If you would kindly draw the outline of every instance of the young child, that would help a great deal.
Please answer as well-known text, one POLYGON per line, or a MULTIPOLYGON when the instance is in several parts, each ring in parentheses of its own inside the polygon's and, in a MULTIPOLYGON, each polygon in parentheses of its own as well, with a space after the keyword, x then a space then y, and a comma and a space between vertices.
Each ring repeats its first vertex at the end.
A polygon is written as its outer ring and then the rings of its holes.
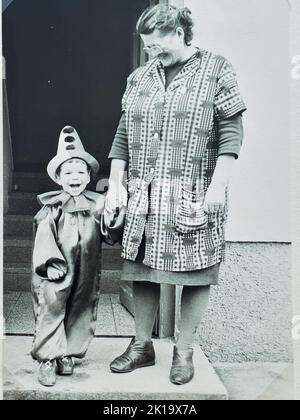
POLYGON ((59 191, 50 192, 37 196, 42 208, 35 217, 36 232, 33 253, 33 265, 32 288, 36 329, 31 354, 34 359, 40 362, 38 378, 40 383, 45 386, 53 386, 56 381, 56 370, 59 375, 72 375, 74 367, 73 357, 80 358, 84 357, 95 330, 99 292, 99 276, 101 252, 101 243, 104 238, 111 245, 106 229, 101 229, 102 211, 104 204, 104 197, 97 193, 85 190, 90 178, 98 172, 99 166, 98 161, 85 151, 76 130, 72 126, 67 126, 61 131, 57 154, 48 165, 47 170, 49 177, 63 188, 59 191))

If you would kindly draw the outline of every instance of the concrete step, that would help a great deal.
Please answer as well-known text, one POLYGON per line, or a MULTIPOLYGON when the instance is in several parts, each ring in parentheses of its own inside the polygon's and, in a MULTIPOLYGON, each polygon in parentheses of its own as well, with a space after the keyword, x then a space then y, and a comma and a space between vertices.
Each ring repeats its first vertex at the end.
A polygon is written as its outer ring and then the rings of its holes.
MULTIPOLYGON (((4 278, 3 287, 5 292, 30 292, 31 273, 30 264, 27 268, 22 264, 16 263, 12 265, 6 265, 3 270, 3 280, 4 278)), ((120 288, 121 284, 120 278, 121 272, 120 270, 102 270, 101 275, 100 289, 102 293, 119 293, 120 288)))
MULTIPOLYGON (((3 387, 5 400, 176 400, 228 400, 227 391, 211 365, 198 345, 195 349, 194 359, 195 371, 195 377, 189 384, 178 386, 171 384, 169 380, 169 374, 172 358, 172 342, 168 340, 153 340, 156 352, 156 362, 155 366, 139 369, 129 374, 119 375, 111 373, 109 369, 109 363, 117 356, 123 353, 129 342, 129 339, 119 338, 95 338, 92 342, 86 358, 82 361, 76 363, 74 375, 69 377, 58 377, 56 385, 50 388, 46 388, 40 385, 37 380, 37 374, 38 364, 32 360, 29 354, 32 342, 32 337, 6 337, 3 343, 4 352, 3 361, 3 387)), ((107 406, 111 406, 108 401, 107 406)))
MULTIPOLYGON (((17 172, 13 174, 13 188, 15 192, 29 192, 38 194, 44 192, 58 189, 57 184, 52 181, 49 177, 46 172, 44 173, 31 173, 17 172)), ((88 188, 95 192, 96 188, 96 185, 100 179, 101 181, 99 184, 99 191, 104 191, 104 188, 107 184, 106 180, 108 175, 100 174, 90 183, 88 188)))
POLYGON ((4 223, 4 237, 9 238, 18 237, 22 239, 32 239, 33 233, 33 217, 30 215, 22 215, 6 214, 3 221, 4 223))

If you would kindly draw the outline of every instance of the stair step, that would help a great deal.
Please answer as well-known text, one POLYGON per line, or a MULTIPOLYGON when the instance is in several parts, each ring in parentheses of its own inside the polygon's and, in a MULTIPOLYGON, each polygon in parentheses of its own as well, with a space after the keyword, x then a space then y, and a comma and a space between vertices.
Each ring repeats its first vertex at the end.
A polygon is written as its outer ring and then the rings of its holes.
POLYGON ((4 267, 8 264, 15 263, 23 263, 23 265, 30 265, 32 254, 32 247, 33 241, 28 239, 9 239, 5 238, 4 241, 4 257, 3 255, 4 263, 4 267))
MULTIPOLYGON (((4 238, 4 268, 3 272, 4 280, 4 288, 8 291, 30 291, 32 248, 33 241, 27 238, 4 238)), ((119 291, 119 283, 115 283, 120 279, 120 273, 122 268, 123 262, 120 256, 121 250, 120 244, 112 247, 106 244, 103 244, 102 255, 102 273, 101 289, 106 293, 119 291)))
POLYGON ((16 237, 23 238, 32 239, 33 233, 33 217, 30 215, 23 215, 5 214, 4 217, 4 237, 16 237))
MULTIPOLYGON (((31 173, 17 172, 13 174, 13 185, 14 191, 23 192, 29 192, 38 194, 43 193, 49 191, 58 189, 58 185, 52 181, 45 171, 45 173, 31 173)), ((107 184, 107 175, 103 174, 99 174, 94 180, 92 180, 88 187, 91 191, 95 191, 98 181, 101 180, 101 183, 97 185, 99 185, 99 191, 104 191, 104 188, 107 184)))
POLYGON ((37 199, 37 194, 30 192, 9 192, 8 202, 9 214, 16 215, 29 215, 33 216, 41 209, 41 205, 39 203, 37 199))
POLYGON ((30 291, 31 272, 30 265, 28 267, 24 267, 24 265, 15 263, 13 266, 8 266, 6 265, 3 269, 3 287, 5 292, 18 291, 18 292, 25 291, 30 291))
POLYGON ((10 239, 4 238, 4 253, 3 257, 4 261, 4 266, 14 263, 19 264, 23 264, 24 267, 30 267, 31 260, 32 256, 32 249, 33 241, 29 239, 25 239, 19 238, 18 239, 12 238, 8 238, 10 239))
MULTIPOLYGON (((4 239, 4 265, 14 263, 22 263, 26 265, 30 264, 32 255, 33 239, 22 238, 8 237, 4 239)), ((102 253, 102 265, 103 269, 109 269, 113 268, 116 270, 121 269, 122 265, 122 260, 120 254, 121 253, 120 246, 112 247, 106 244, 103 244, 102 253)))
POLYGON ((35 215, 39 211, 41 207, 37 200, 36 194, 27 192, 13 192, 9 194, 8 201, 9 214, 26 215, 35 215))
MULTIPOLYGON (((22 264, 16 263, 12 265, 6 265, 3 270, 4 283, 3 284, 5 292, 10 292, 14 291, 21 292, 30 292, 31 272, 30 265, 26 267, 22 264)), ((101 275, 100 289, 101 293, 118 293, 121 285, 120 277, 121 273, 121 270, 102 270, 101 275)))
MULTIPOLYGON (((194 403, 197 412, 186 412, 190 414, 200 414, 200 405, 197 400, 228 400, 228 395, 226 389, 213 368, 199 346, 195 346, 194 357, 195 376, 191 382, 183 386, 174 385, 169 382, 169 373, 174 343, 170 340, 154 340, 154 345, 156 352, 156 362, 154 366, 137 370, 129 376, 113 374, 109 371, 108 366, 113 359, 123 353, 130 340, 126 338, 95 338, 91 343, 86 359, 75 366, 75 371, 73 376, 58 378, 56 385, 50 388, 45 388, 38 384, 36 373, 38 365, 28 356, 32 343, 32 337, 7 337, 4 341, 4 357, 3 364, 4 370, 3 387, 5 400, 107 400, 105 406, 114 407, 113 400, 158 400, 177 401, 176 405, 180 406, 179 401, 195 400, 197 401, 188 404, 189 410, 194 403)), ((165 408, 161 405, 162 413, 165 408)), ((180 410, 185 410, 183 405, 180 410)))
MULTIPOLYGON (((6 244, 9 246, 21 246, 26 247, 30 245, 31 246, 33 242, 33 239, 31 238, 20 236, 7 236, 5 237, 4 238, 4 245, 6 244)), ((110 251, 114 253, 119 253, 120 255, 122 248, 120 244, 118 244, 110 245, 104 242, 102 244, 102 250, 105 251, 110 251)))
MULTIPOLYGON (((8 240, 28 240, 33 241, 33 216, 24 214, 5 214, 3 218, 3 228, 4 238, 8 240)), ((102 248, 105 249, 111 249, 117 250, 120 254, 121 248, 121 244, 116 244, 112 246, 107 244, 103 241, 102 248)))

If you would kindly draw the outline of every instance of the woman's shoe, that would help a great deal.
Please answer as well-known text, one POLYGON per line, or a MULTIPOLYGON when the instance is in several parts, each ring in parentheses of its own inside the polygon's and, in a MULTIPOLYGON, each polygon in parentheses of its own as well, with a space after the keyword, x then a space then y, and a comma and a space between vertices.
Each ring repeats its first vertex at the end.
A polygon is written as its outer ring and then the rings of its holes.
POLYGON ((182 385, 187 383, 191 381, 194 376, 193 355, 193 349, 183 350, 179 350, 175 345, 174 347, 173 356, 173 360, 171 369, 170 374, 170 381, 174 384, 178 385, 182 385))
POLYGON ((57 371, 58 375, 64 375, 62 376, 68 375, 72 375, 74 370, 74 363, 72 357, 68 356, 60 358, 57 359, 57 371))
POLYGON ((115 373, 127 373, 139 368, 151 366, 155 365, 155 353, 152 341, 144 342, 139 341, 135 341, 135 339, 132 339, 131 343, 123 354, 115 359, 110 365, 111 371, 115 373))
POLYGON ((39 367, 38 378, 39 383, 44 386, 51 387, 49 386, 54 386, 56 382, 56 364, 54 359, 53 361, 47 360, 49 361, 44 361, 40 363, 39 367))

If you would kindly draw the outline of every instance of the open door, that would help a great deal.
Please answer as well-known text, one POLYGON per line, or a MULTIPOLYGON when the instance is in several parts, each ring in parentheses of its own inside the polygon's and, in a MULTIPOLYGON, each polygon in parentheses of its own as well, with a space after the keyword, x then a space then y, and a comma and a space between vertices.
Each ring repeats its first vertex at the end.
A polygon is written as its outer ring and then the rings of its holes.
MULTIPOLYGON (((168 285, 161 285, 161 295, 160 304, 153 331, 153 335, 162 338, 174 336, 175 330, 176 294, 176 286, 168 285)), ((121 285, 120 292, 120 301, 133 316, 134 314, 134 306, 133 295, 132 282, 128 282, 121 285)), ((146 56, 143 50, 140 38, 136 35, 134 40, 133 69, 143 64, 146 60, 146 56)), ((184 0, 149 0, 149 5, 153 6, 160 3, 163 4, 172 4, 178 7, 183 7, 184 3, 184 0)))
POLYGON ((26 174, 45 173, 45 165, 56 152, 58 136, 62 127, 68 124, 74 125, 83 141, 86 149, 99 160, 101 178, 107 178, 111 165, 107 158, 120 116, 120 106, 122 94, 126 86, 126 77, 132 70, 134 60, 132 56, 134 48, 133 35, 136 18, 147 6, 149 0, 114 0, 106 1, 92 0, 88 1, 80 0, 47 0, 40 2, 33 0, 22 1, 18 0, 6 1, 3 16, 3 54, 6 61, 7 77, 6 81, 15 172, 26 174))

